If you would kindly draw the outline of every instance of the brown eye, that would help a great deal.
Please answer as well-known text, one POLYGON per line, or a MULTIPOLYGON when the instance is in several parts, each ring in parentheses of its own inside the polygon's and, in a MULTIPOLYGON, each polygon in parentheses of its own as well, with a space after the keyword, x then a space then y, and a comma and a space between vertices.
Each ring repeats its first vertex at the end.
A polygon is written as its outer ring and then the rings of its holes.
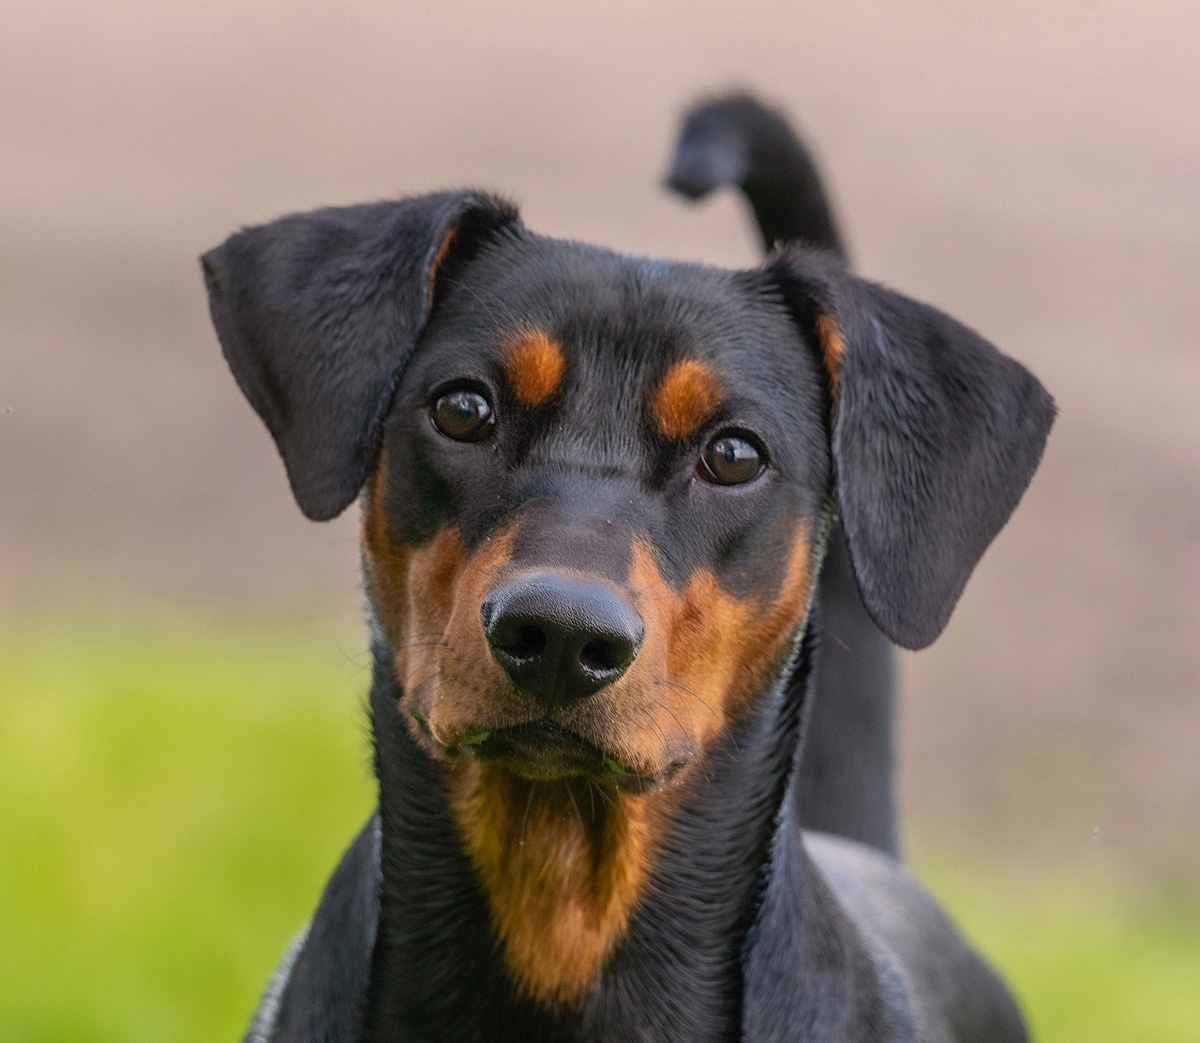
POLYGON ((460 442, 478 442, 488 437, 495 424, 495 418, 490 402, 481 392, 468 388, 457 388, 444 393, 435 401, 431 413, 434 424, 438 431, 447 437, 460 442))
POLYGON ((738 434, 725 433, 720 434, 709 442, 701 458, 699 469, 702 477, 711 482, 724 485, 746 484, 758 476, 765 466, 762 452, 754 442, 738 434))

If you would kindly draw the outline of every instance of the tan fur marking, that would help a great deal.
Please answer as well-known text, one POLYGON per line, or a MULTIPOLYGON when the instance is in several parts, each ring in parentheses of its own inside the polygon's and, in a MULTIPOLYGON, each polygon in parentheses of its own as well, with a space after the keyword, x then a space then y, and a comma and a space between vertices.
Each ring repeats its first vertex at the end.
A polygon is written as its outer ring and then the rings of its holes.
POLYGON ((386 523, 387 460, 384 456, 369 484, 362 517, 366 581, 380 623, 396 651, 395 670, 404 690, 400 708, 413 734, 434 757, 446 760, 448 793, 462 842, 485 893, 509 974, 522 995, 550 1005, 577 1005, 593 988, 627 928, 652 871, 658 848, 688 778, 702 778, 689 765, 746 707, 778 664, 805 610, 809 589, 809 542, 803 526, 795 534, 781 588, 770 602, 728 594, 708 570, 697 570, 679 592, 664 581, 649 545, 635 540, 627 591, 645 621, 646 637, 639 655, 623 678, 593 696, 554 710, 547 719, 604 749, 628 769, 650 778, 669 775, 672 766, 688 761, 675 783, 636 793, 573 778, 532 782, 466 754, 447 758, 447 749, 482 732, 547 718, 547 709, 525 698, 490 656, 479 613, 481 601, 510 568, 515 523, 470 553, 452 528, 415 547, 393 542, 386 523))
POLYGON ((558 389, 565 371, 566 362, 561 346, 540 328, 523 331, 508 341, 504 348, 503 363, 506 379, 519 403, 526 408, 534 408, 545 403, 558 389))
POLYGON ((702 361, 695 359, 686 359, 672 366, 653 395, 651 406, 652 416, 661 433, 670 438, 677 439, 685 438, 712 418, 721 399, 721 386, 711 369, 702 361))
POLYGON ((384 499, 387 477, 387 456, 383 456, 370 481, 362 525, 365 577, 377 618, 395 652, 394 669, 403 689, 401 708, 411 731, 437 757, 442 752, 416 724, 414 712, 426 720, 428 732, 440 743, 451 745, 468 736, 471 726, 482 720, 494 727, 527 721, 533 716, 525 705, 514 705, 506 714, 497 693, 509 694, 513 685, 490 655, 478 610, 497 573, 509 560, 512 528, 505 529, 469 554, 456 530, 447 528, 419 547, 394 543, 387 531, 384 499))
POLYGON ((796 533, 782 585, 774 601, 765 605, 753 597, 740 598, 725 592, 709 570, 698 569, 679 593, 662 579, 650 549, 640 541, 635 542, 631 579, 639 595, 639 605, 645 621, 647 637, 641 654, 627 677, 632 682, 639 665, 662 671, 670 686, 657 695, 664 714, 658 721, 659 731, 671 728, 671 716, 689 722, 697 745, 704 745, 744 709, 750 697, 759 690, 784 651, 784 645, 799 623, 807 605, 809 546, 803 527, 796 533), (665 669, 654 662, 665 655, 665 669), (666 647, 648 649, 662 641, 666 647))
MULTIPOLYGON (((488 895, 493 925, 502 942, 509 973, 525 995, 552 1004, 577 1004, 596 982, 625 931, 653 865, 657 846, 680 790, 670 787, 637 794, 616 790, 594 798, 583 781, 529 782, 468 760, 454 766, 451 785, 453 804, 465 845, 488 895)), ((769 605, 727 594, 709 571, 698 571, 679 593, 664 582, 649 546, 636 541, 630 579, 646 628, 646 640, 628 675, 592 698, 566 708, 553 718, 611 750, 623 763, 649 775, 663 772, 672 762, 700 753, 746 706, 778 662, 807 605, 809 547, 804 529, 798 531, 779 593, 769 605)))
POLYGON ((406 597, 403 587, 407 577, 411 549, 406 545, 394 543, 388 532, 385 505, 388 471, 386 454, 381 452, 377 467, 368 479, 366 500, 361 518, 361 538, 366 582, 375 612, 385 632, 394 639, 403 632, 406 615, 406 597))
POLYGON ((835 318, 827 313, 821 313, 816 320, 816 330, 829 380, 831 392, 836 399, 838 393, 845 350, 845 343, 835 318))
MULTIPOLYGON (((451 771, 452 802, 466 848, 488 896, 494 930, 502 942, 508 971, 524 995, 554 1005, 579 1003, 593 986, 623 935, 643 890, 680 789, 667 787, 640 794, 609 790, 597 797, 583 780, 531 782, 474 761, 459 761, 451 771)), ((677 593, 663 579, 648 545, 636 541, 630 579, 646 626, 646 643, 628 674, 610 688, 557 714, 554 720, 593 737, 629 764, 651 775, 683 756, 699 753, 744 709, 778 663, 807 606, 809 545, 803 528, 796 534, 781 590, 770 604, 727 594, 709 572, 701 570, 677 593)))
POLYGON ((477 761, 464 759, 453 767, 451 777, 452 802, 465 846, 488 897, 493 927, 502 944, 509 973, 522 995, 553 1005, 577 1004, 598 980, 604 964, 624 933, 651 866, 656 841, 670 795, 662 793, 636 795, 610 789, 597 795, 584 780, 529 781, 477 761))

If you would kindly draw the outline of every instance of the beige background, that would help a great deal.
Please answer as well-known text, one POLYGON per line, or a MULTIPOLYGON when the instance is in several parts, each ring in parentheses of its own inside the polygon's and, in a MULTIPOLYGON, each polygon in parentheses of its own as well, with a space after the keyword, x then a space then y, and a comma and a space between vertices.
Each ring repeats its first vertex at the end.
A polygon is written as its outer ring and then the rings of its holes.
POLYGON ((62 602, 198 604, 210 612, 298 610, 347 617, 357 612, 354 518, 316 527, 299 517, 267 436, 233 387, 208 325, 195 256, 237 226, 294 209, 469 183, 514 195, 533 228, 639 251, 743 265, 756 259, 755 239, 735 198, 691 209, 658 188, 681 106, 700 92, 744 84, 783 104, 805 129, 821 158, 861 271, 957 314, 1032 366, 1058 397, 1062 413, 1041 472, 1015 518, 980 567, 947 633, 931 651, 905 658, 904 760, 909 812, 924 828, 1018 857, 1197 867, 1200 850, 1200 450, 1200 4, 1077 0, 768 3, 509 3, 56 2, 7 5, 0 40, 0 610, 8 615, 62 602))

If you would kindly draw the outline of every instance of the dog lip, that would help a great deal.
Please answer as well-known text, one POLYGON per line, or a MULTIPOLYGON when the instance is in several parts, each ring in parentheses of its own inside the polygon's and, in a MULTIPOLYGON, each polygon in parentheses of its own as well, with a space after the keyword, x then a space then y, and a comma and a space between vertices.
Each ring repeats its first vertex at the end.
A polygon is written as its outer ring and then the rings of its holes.
MULTIPOLYGON (((571 777, 584 777, 606 782, 620 788, 639 792, 653 787, 663 780, 661 775, 647 776, 627 767, 611 754, 574 732, 546 720, 495 729, 465 750, 482 760, 495 763, 517 775, 534 780, 546 780, 571 777)), ((677 766, 673 764, 667 773, 673 774, 677 766)))
POLYGON ((475 751, 482 759, 497 760, 519 764, 524 763, 539 773, 557 775, 598 773, 604 769, 607 757, 601 749, 576 734, 546 720, 495 729, 483 742, 475 744, 475 751))

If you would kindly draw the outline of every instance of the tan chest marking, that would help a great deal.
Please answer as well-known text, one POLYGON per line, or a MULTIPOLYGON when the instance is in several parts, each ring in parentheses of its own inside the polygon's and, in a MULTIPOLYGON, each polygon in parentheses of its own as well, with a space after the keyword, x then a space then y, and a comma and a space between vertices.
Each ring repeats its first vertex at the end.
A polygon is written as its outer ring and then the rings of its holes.
POLYGON ((582 779, 531 782, 474 760, 464 760, 451 767, 451 799, 465 847, 489 901, 493 928, 502 945, 507 969, 521 994, 555 1007, 578 1003, 597 982, 604 965, 624 933, 649 872, 671 793, 633 794, 609 790, 602 792, 582 779))

